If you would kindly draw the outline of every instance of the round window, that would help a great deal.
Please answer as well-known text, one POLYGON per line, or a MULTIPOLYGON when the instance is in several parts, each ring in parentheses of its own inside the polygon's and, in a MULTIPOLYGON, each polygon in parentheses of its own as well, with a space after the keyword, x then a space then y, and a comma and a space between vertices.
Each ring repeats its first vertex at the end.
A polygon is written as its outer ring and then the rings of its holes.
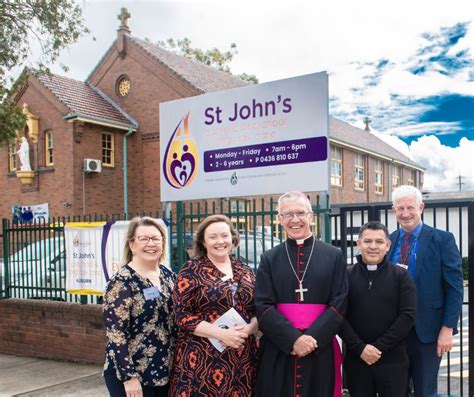
POLYGON ((118 79, 117 84, 117 92, 119 96, 124 97, 130 92, 131 87, 131 83, 129 78, 125 76, 122 76, 118 79))

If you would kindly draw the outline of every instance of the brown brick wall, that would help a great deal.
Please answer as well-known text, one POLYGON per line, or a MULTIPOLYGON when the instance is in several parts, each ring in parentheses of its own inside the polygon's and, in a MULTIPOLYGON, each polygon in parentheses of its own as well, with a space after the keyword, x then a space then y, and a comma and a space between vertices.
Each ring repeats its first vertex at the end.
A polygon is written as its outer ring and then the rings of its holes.
POLYGON ((102 317, 102 311, 100 305, 83 305, 72 303, 11 299, 0 301, 0 349, 2 353, 43 358, 55 359, 85 363, 101 364, 104 362, 105 334, 102 317))
MULTIPOLYGON (((391 162, 383 160, 383 194, 375 193, 375 168, 376 158, 365 154, 365 164, 364 169, 365 185, 364 190, 354 189, 355 159, 357 152, 347 148, 342 148, 343 170, 343 180, 342 187, 336 186, 331 186, 331 204, 343 204, 385 202, 391 201, 391 194, 392 190, 391 186, 392 166, 391 162)), ((401 173, 401 184, 407 184, 412 169, 399 165, 401 173)))
POLYGON ((30 79, 29 87, 19 99, 19 104, 28 103, 30 112, 39 117, 39 138, 35 145, 30 141, 30 155, 32 168, 38 171, 32 187, 24 187, 14 173, 7 173, 8 167, 8 157, 6 148, 0 148, 0 163, 4 172, 0 172, 0 216, 11 218, 11 205, 29 205, 49 202, 50 214, 64 214, 64 209, 62 202, 72 201, 72 189, 64 189, 65 186, 71 186, 72 178, 72 164, 71 160, 72 138, 72 126, 64 121, 60 111, 47 91, 30 79), (45 168, 44 135, 45 130, 52 130, 55 148, 55 166, 45 168), (63 187, 59 190, 58 185, 63 187))
POLYGON ((74 184, 73 188, 74 194, 74 213, 79 214, 83 213, 83 202, 85 201, 85 213, 90 214, 120 213, 123 212, 123 131, 92 125, 87 125, 84 129, 81 141, 74 143, 74 159, 73 176, 74 184), (114 155, 115 161, 113 167, 102 166, 102 172, 98 173, 83 173, 84 159, 88 158, 102 160, 102 155, 101 148, 102 133, 112 133, 114 137, 114 155), (85 200, 83 198, 83 191, 85 191, 85 200))
POLYGON ((160 162, 159 119, 159 103, 182 98, 197 95, 197 90, 193 88, 132 43, 127 42, 127 52, 125 57, 120 57, 114 48, 108 53, 103 62, 92 74, 89 80, 92 84, 96 85, 139 123, 139 129, 129 139, 129 208, 130 212, 141 211, 152 211, 161 210, 160 195, 160 162), (131 81, 131 89, 129 95, 122 97, 116 94, 116 80, 125 73, 131 81))
POLYGON ((11 218, 11 209, 13 205, 30 205, 48 203, 51 217, 83 214, 83 162, 84 158, 101 159, 101 138, 102 132, 114 133, 115 167, 104 167, 101 173, 84 175, 84 183, 85 191, 86 213, 119 213, 123 211, 123 130, 86 124, 81 127, 63 120, 63 115, 67 113, 55 99, 34 78, 30 78, 30 84, 19 99, 19 104, 28 103, 30 112, 39 117, 39 135, 37 144, 30 141, 30 153, 32 169, 37 171, 33 185, 29 187, 23 186, 15 174, 5 172, 8 168, 8 151, 4 148, 0 148, 0 163, 4 171, 0 173, 0 218, 11 218), (54 146, 54 165, 45 167, 45 131, 52 131, 54 146), (71 208, 66 208, 65 203, 71 204, 71 208), (80 139, 77 133, 81 129, 80 139))

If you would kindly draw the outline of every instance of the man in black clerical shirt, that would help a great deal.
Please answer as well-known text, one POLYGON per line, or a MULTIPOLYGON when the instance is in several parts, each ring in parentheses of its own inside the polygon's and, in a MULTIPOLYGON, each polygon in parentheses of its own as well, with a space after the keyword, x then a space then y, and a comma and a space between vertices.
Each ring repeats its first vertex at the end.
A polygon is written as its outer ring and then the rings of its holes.
POLYGON ((346 306, 347 286, 346 263, 340 250, 314 238, 310 226, 313 216, 311 204, 306 195, 301 192, 289 192, 281 196, 278 201, 279 218, 288 238, 284 242, 263 254, 258 270, 254 300, 260 329, 263 333, 261 340, 257 378, 256 396, 279 396, 322 397, 341 395, 339 347, 334 337, 342 324, 346 306))
POLYGON ((415 286, 406 269, 388 262, 386 255, 390 247, 389 232, 384 224, 372 220, 361 227, 357 243, 360 253, 357 263, 348 269, 349 287, 347 314, 340 335, 347 346, 344 364, 348 387, 351 397, 375 397, 402 396, 406 395, 408 376, 408 357, 406 349, 406 339, 415 322, 416 300, 415 286))

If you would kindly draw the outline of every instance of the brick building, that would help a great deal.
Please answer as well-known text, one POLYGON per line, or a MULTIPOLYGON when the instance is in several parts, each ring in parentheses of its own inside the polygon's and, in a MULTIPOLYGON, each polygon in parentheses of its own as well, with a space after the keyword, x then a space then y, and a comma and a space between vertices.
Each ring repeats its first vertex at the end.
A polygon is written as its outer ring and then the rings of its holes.
MULTIPOLYGON (((122 22, 117 38, 84 82, 58 76, 39 76, 25 69, 27 80, 14 98, 28 116, 28 126, 24 134, 28 138, 31 171, 20 171, 20 163, 16 153, 18 146, 0 150, 0 217, 10 217, 12 206, 48 203, 50 215, 69 215, 85 213, 115 213, 160 210, 159 107, 160 102, 243 86, 247 83, 235 77, 169 52, 133 36, 126 24, 122 22), (101 172, 84 172, 95 166, 95 162, 84 163, 85 159, 101 160, 101 172)), ((402 183, 422 186, 423 168, 370 133, 330 117, 329 131, 331 150, 331 202, 336 203, 349 203, 375 201, 388 201, 392 187, 402 183)))

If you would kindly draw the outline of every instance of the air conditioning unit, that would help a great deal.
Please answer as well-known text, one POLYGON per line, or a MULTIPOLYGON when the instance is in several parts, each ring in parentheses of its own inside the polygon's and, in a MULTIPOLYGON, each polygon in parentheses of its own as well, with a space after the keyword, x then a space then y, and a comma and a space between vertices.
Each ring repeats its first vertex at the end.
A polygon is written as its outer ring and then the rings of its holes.
POLYGON ((97 173, 101 172, 101 161, 96 159, 84 159, 84 172, 87 173, 97 173))

